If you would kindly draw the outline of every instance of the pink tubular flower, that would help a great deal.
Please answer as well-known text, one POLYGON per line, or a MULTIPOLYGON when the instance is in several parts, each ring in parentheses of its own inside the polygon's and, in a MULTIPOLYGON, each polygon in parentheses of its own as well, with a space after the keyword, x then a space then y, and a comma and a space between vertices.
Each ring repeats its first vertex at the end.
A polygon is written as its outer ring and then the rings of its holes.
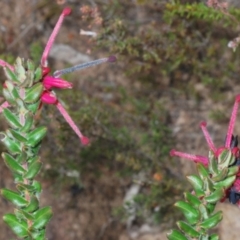
MULTIPOLYGON (((62 105, 58 100, 55 94, 52 89, 56 88, 61 89, 68 89, 72 88, 72 83, 71 83, 60 78, 59 77, 64 74, 79 70, 96 65, 107 62, 115 62, 117 58, 113 56, 96 60, 86 63, 77 65, 66 69, 58 70, 54 72, 53 76, 48 75, 51 71, 48 65, 47 59, 52 46, 58 33, 64 19, 67 16, 71 13, 71 9, 66 6, 62 12, 59 18, 47 43, 41 58, 42 74, 43 76, 41 80, 42 84, 43 84, 44 90, 41 96, 42 103, 55 105, 73 130, 77 135, 80 139, 82 144, 85 145, 89 144, 89 139, 83 135, 77 126, 62 105)), ((2 60, 0 60, 0 66, 4 67, 8 67, 10 70, 14 71, 14 67, 2 60)), ((5 108, 9 106, 8 102, 4 102, 0 107, 0 113, 5 108)))
POLYGON ((69 82, 59 78, 55 78, 51 76, 48 76, 44 77, 42 82, 45 88, 45 89, 50 90, 53 88, 62 88, 66 89, 68 88, 72 88, 72 83, 69 82))
MULTIPOLYGON (((233 131, 236 120, 237 114, 238 109, 240 100, 240 95, 239 95, 237 96, 236 96, 234 105, 229 123, 228 130, 226 135, 227 137, 226 138, 225 145, 218 148, 215 147, 213 142, 208 131, 206 127, 207 126, 206 122, 201 122, 200 125, 204 135, 209 148, 214 154, 216 157, 225 149, 231 149, 234 154, 236 150, 235 148, 231 146, 233 139, 233 131)), ((203 156, 195 155, 187 154, 189 153, 180 152, 173 150, 170 153, 171 156, 175 156, 182 157, 187 159, 192 160, 196 162, 199 162, 204 163, 203 158, 208 160, 208 158, 203 156)))
MULTIPOLYGON (((209 148, 213 153, 216 157, 218 157, 224 149, 229 149, 235 157, 235 163, 232 165, 239 166, 240 166, 240 158, 239 154, 240 150, 238 147, 238 139, 236 135, 234 138, 233 133, 234 127, 236 120, 238 110, 240 101, 240 95, 237 95, 234 104, 231 116, 229 123, 228 129, 224 146, 217 148, 215 146, 206 127, 207 126, 206 122, 202 122, 201 121, 200 126, 204 135, 209 148)), ((228 189, 226 191, 226 197, 228 197, 231 203, 236 204, 240 207, 240 169, 239 171, 236 175, 236 179, 232 186, 228 189)), ((196 163, 201 163, 207 166, 209 161, 208 157, 197 155, 190 154, 173 150, 171 150, 170 155, 173 156, 181 157, 195 162, 196 163)))

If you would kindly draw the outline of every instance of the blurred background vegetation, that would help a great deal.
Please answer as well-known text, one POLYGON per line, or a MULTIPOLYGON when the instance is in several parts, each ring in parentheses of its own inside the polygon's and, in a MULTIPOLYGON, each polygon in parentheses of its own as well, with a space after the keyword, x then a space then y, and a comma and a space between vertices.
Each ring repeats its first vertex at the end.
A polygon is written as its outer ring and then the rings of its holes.
MULTIPOLYGON (((170 228, 179 213, 172 208, 173 202, 182 197, 182 193, 186 188, 186 183, 176 160, 169 158, 169 151, 177 144, 171 127, 174 121, 168 101, 177 102, 180 96, 193 100, 197 104, 208 99, 216 103, 222 100, 226 95, 239 82, 239 49, 234 53, 227 46, 228 42, 237 37, 240 30, 239 26, 240 12, 239 8, 230 8, 230 14, 207 7, 205 1, 181 0, 164 1, 141 0, 49 1, 39 0, 28 4, 26 9, 17 8, 29 17, 18 22, 12 20, 11 10, 16 8, 14 1, 2 4, 6 9, 2 17, 1 26, 5 27, 5 34, 0 35, 0 58, 12 63, 16 56, 30 57, 38 64, 45 43, 63 6, 67 5, 73 8, 73 15, 67 18, 59 35, 57 42, 72 46, 81 51, 95 57, 117 55, 118 63, 90 70, 90 74, 82 73, 69 74, 64 78, 73 82, 75 87, 72 91, 62 91, 57 94, 65 104, 72 116, 86 136, 91 138, 91 146, 82 148, 77 138, 59 113, 51 106, 46 106, 42 113, 41 124, 49 125, 49 133, 42 147, 42 154, 45 164, 45 168, 40 177, 51 185, 52 193, 57 197, 65 192, 69 191, 71 195, 70 207, 76 208, 78 200, 80 206, 84 200, 82 196, 87 196, 85 201, 97 201, 98 195, 102 191, 109 202, 117 198, 117 203, 110 206, 107 212, 111 221, 129 227, 145 223, 163 228, 170 228), (81 28, 96 33, 97 37, 81 36, 77 35, 81 28), (29 25, 32 20, 35 26, 22 36, 21 24, 29 25), (6 18, 11 26, 2 20, 6 18)), ((217 123, 225 122, 228 118, 224 111, 211 107, 209 117, 217 123)), ((65 67, 70 64, 56 59, 49 59, 50 66, 65 67)), ((109 234, 98 235, 100 239, 117 239, 120 230, 109 234)), ((97 233, 92 233, 81 239, 96 239, 97 233)), ((181 145, 185 145, 184 139, 181 145)))

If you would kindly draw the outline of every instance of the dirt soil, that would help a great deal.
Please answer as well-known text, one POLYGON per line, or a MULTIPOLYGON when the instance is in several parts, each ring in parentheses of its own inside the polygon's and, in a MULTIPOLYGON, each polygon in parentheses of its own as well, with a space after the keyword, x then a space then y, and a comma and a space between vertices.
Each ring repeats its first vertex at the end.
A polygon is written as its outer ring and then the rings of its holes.
MULTIPOLYGON (((90 179, 85 183, 85 191, 75 194, 68 189, 64 189, 60 193, 56 193, 53 183, 47 180, 41 179, 43 186, 43 192, 41 197, 42 205, 48 205, 53 206, 54 216, 48 227, 48 240, 55 240, 61 239, 72 240, 95 240, 100 239, 109 240, 114 239, 125 240, 129 240, 132 235, 128 233, 125 226, 116 221, 111 215, 112 208, 121 204, 125 194, 124 185, 113 175, 103 168, 104 177, 100 178, 100 180, 90 179)), ((47 1, 35 0, 22 0, 18 1, 8 0, 2 0, 0 4, 1 13, 0 20, 1 41, 6 45, 6 51, 1 54, 6 54, 9 52, 15 56, 19 56, 27 58, 29 53, 29 45, 34 41, 39 41, 43 44, 46 42, 61 10, 62 6, 57 4, 65 1, 57 1, 48 7, 45 3, 47 1)), ((168 92, 164 93, 163 100, 169 110, 171 120, 171 124, 177 144, 176 149, 192 153, 207 153, 208 149, 199 126, 199 121, 209 119, 210 111, 214 108, 218 108, 225 111, 230 114, 235 95, 240 93, 240 87, 235 86, 225 94, 226 98, 220 103, 214 103, 207 97, 209 93, 205 86, 200 85, 196 87, 201 91, 205 92, 206 97, 197 103, 183 96, 176 96, 168 92)), ((72 15, 64 23, 56 42, 68 45, 76 49, 83 54, 87 54, 88 44, 84 38, 78 34, 81 27, 80 15, 79 8, 82 1, 68 1, 75 7, 72 15)), ((217 228, 223 239, 237 240, 240 236, 235 236, 230 234, 238 232, 239 226, 236 212, 240 210, 236 207, 225 203, 218 206, 230 216, 217 228), (230 233, 228 229, 232 229, 230 233)), ((208 126, 216 146, 222 146, 227 128, 227 122, 220 124, 216 124, 210 119, 208 126)), ((166 232, 161 232, 161 228, 153 228, 141 232, 140 226, 134 239, 145 240, 164 240, 166 232)), ((11 175, 1 160, 0 165, 0 188, 4 187, 14 189, 11 175)), ((16 239, 9 229, 0 220, 0 239, 16 239)), ((195 170, 194 164, 177 159, 184 173, 188 174, 195 170)), ((5 213, 12 212, 13 208, 8 202, 1 198, 0 203, 0 217, 5 213)), ((91 70, 86 70, 83 77, 95 74, 96 78, 105 72, 105 68, 99 72, 95 72, 91 70)), ((117 84, 124 84, 125 77, 121 72, 116 77, 117 84)), ((62 61, 53 56, 50 62, 58 66, 64 65, 62 61)), ((107 68, 108 74, 103 75, 106 78, 112 78, 117 72, 111 73, 111 68, 107 68)), ((105 54, 100 52, 96 53, 91 58, 105 54)), ((240 132, 240 124, 236 128, 236 132, 240 132)), ((6 126, 3 124, 2 129, 6 126)))

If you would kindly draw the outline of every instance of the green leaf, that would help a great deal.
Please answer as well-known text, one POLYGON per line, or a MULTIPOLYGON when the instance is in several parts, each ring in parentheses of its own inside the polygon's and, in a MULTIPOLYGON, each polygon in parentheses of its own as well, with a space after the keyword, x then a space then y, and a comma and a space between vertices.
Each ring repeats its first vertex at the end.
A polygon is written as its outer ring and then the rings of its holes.
POLYGON ((220 211, 211 216, 207 219, 203 221, 200 225, 201 228, 205 229, 209 229, 215 227, 222 219, 222 211, 220 211))
POLYGON ((28 59, 27 62, 27 67, 28 71, 32 72, 33 71, 35 70, 35 66, 32 60, 28 59))
POLYGON ((3 188, 2 190, 1 188, 1 193, 3 196, 5 198, 11 202, 18 207, 25 207, 28 203, 29 202, 18 193, 8 189, 3 188))
POLYGON ((187 193, 184 193, 185 198, 187 202, 189 202, 192 206, 197 207, 201 204, 201 201, 198 199, 200 198, 198 198, 194 195, 190 193, 186 192, 187 193))
POLYGON ((20 131, 18 131, 11 129, 12 130, 7 130, 6 133, 10 132, 13 137, 14 138, 18 141, 20 142, 24 142, 23 143, 27 141, 27 139, 21 135, 20 131))
POLYGON ((20 152, 22 153, 20 154, 16 157, 16 161, 21 164, 22 163, 26 161, 27 159, 27 155, 25 151, 22 151, 24 152, 20 152))
POLYGON ((237 174, 239 170, 239 166, 231 166, 233 167, 229 167, 228 170, 229 170, 227 176, 229 177, 237 174))
POLYGON ((209 236, 209 240, 219 240, 219 236, 216 234, 211 234, 213 235, 209 236))
POLYGON ((27 228, 28 226, 26 221, 19 221, 15 215, 13 214, 7 214, 3 216, 3 218, 4 222, 8 225, 17 236, 23 238, 28 236, 28 230, 27 228))
POLYGON ((27 138, 28 140, 26 144, 29 146, 33 147, 35 146, 43 139, 47 132, 47 128, 42 126, 40 127, 39 127, 33 130, 33 131, 28 134, 27 138))
POLYGON ((13 172, 13 176, 15 184, 16 183, 23 182, 24 181, 23 176, 24 175, 20 174, 13 172))
POLYGON ((218 157, 218 169, 220 169, 220 170, 224 168, 226 168, 230 165, 234 163, 235 159, 234 155, 232 154, 231 150, 223 150, 219 156, 218 157))
POLYGON ((19 121, 19 118, 14 114, 7 108, 6 107, 3 111, 3 114, 5 118, 11 127, 17 129, 17 128, 21 128, 22 126, 19 121))
POLYGON ((35 156, 30 158, 27 160, 28 163, 31 164, 40 160, 40 157, 39 156, 35 156))
POLYGON ((7 102, 11 104, 15 104, 15 100, 12 95, 9 91, 8 89, 4 88, 3 89, 3 95, 7 102))
POLYGON ((228 167, 223 168, 222 171, 221 169, 217 175, 213 175, 213 177, 211 178, 213 182, 218 182, 223 180, 227 177, 228 171, 228 167))
POLYGON ((229 177, 222 181, 215 183, 214 182, 214 187, 217 188, 223 188, 227 189, 228 188, 232 185, 236 178, 236 175, 229 177))
POLYGON ((27 191, 30 192, 34 192, 35 191, 35 187, 34 186, 22 183, 18 183, 16 186, 17 189, 21 192, 27 191))
POLYGON ((37 231, 33 229, 31 229, 32 231, 31 230, 31 235, 34 240, 43 240, 44 239, 45 240, 46 238, 45 234, 46 236, 46 230, 45 229, 37 230, 37 231))
POLYGON ((5 137, 1 140, 8 150, 12 155, 19 154, 21 153, 22 149, 22 148, 19 142, 13 140, 8 137, 4 134, 2 133, 4 136, 5 137))
POLYGON ((31 213, 35 211, 39 208, 39 202, 36 196, 31 196, 31 199, 29 205, 23 208, 23 210, 29 213, 31 213))
POLYGON ((9 80, 18 84, 19 82, 20 84, 20 82, 14 72, 7 67, 5 67, 3 68, 6 76, 8 80, 9 80))
POLYGON ((23 63, 21 58, 19 56, 16 60, 14 67, 15 68, 15 72, 17 76, 21 83, 24 82, 26 78, 26 73, 25 75, 26 71, 24 66, 23 68, 23 63))
POLYGON ((45 227, 45 226, 50 220, 53 214, 52 211, 53 210, 49 207, 45 207, 43 208, 42 208, 35 212, 34 215, 35 219, 33 225, 31 226, 35 229, 40 229, 44 227, 45 227))
POLYGON ((179 201, 175 203, 174 206, 178 207, 183 213, 186 218, 190 224, 196 224, 200 217, 200 212, 194 207, 190 204, 183 201, 179 201))
POLYGON ((42 77, 42 69, 39 67, 38 67, 35 72, 34 81, 34 82, 38 82, 42 77))
POLYGON ((194 189, 196 196, 199 197, 204 196, 203 186, 203 182, 200 177, 199 177, 195 175, 190 175, 192 176, 187 176, 188 181, 190 182, 194 189))
POLYGON ((185 233, 187 235, 191 237, 196 238, 200 236, 200 233, 197 231, 191 226, 187 223, 183 221, 179 221, 178 220, 177 225, 181 231, 185 233))
POLYGON ((217 175, 218 174, 218 170, 217 159, 215 157, 213 152, 211 150, 209 153, 209 163, 208 168, 211 174, 212 173, 213 175, 217 175))
POLYGON ((24 178, 31 179, 33 179, 39 172, 42 166, 42 162, 40 162, 40 160, 37 161, 30 164, 28 169, 25 175, 24 174, 24 178))
POLYGON ((24 102, 25 101, 27 103, 33 103, 39 100, 41 95, 43 91, 43 84, 41 83, 36 83, 34 86, 29 89, 27 89, 25 96, 24 102))
POLYGON ((11 81, 5 81, 5 84, 8 90, 14 99, 16 101, 19 97, 20 99, 20 97, 17 90, 16 89, 14 85, 11 81))
POLYGON ((225 190, 222 188, 220 188, 218 189, 213 192, 208 196, 207 195, 204 199, 209 203, 216 203, 221 199, 223 198, 225 194, 225 190))
POLYGON ((21 218, 19 219, 24 218, 26 220, 34 221, 34 219, 35 219, 33 215, 28 213, 25 211, 21 209, 15 209, 15 212, 16 216, 19 215, 21 215, 21 218))
POLYGON ((209 178, 205 178, 204 181, 204 191, 208 193, 214 191, 215 189, 213 183, 209 178))
POLYGON ((28 132, 31 128, 33 124, 34 120, 34 117, 32 113, 31 112, 27 112, 29 113, 25 114, 25 124, 20 130, 20 131, 26 133, 24 132, 28 132))
POLYGON ((33 181, 32 186, 33 186, 35 190, 38 194, 41 193, 42 189, 42 187, 40 183, 41 182, 35 181, 33 181))
POLYGON ((198 173, 202 180, 207 177, 209 176, 208 170, 203 166, 203 164, 198 163, 197 166, 198 173))
POLYGON ((207 202, 206 207, 208 211, 208 214, 214 213, 212 212, 215 210, 216 204, 208 203, 207 202))
POLYGON ((28 110, 29 110, 35 114, 36 112, 39 108, 41 101, 40 100, 32 104, 28 104, 27 106, 28 110))
POLYGON ((16 161, 12 156, 7 153, 2 153, 2 157, 3 157, 5 163, 9 169, 13 172, 15 172, 19 174, 23 174, 27 171, 19 164, 18 165, 18 161, 17 163, 16 161))
POLYGON ((188 240, 188 238, 183 235, 183 234, 178 231, 174 229, 173 231, 172 229, 170 233, 167 233, 167 238, 170 240, 188 240))

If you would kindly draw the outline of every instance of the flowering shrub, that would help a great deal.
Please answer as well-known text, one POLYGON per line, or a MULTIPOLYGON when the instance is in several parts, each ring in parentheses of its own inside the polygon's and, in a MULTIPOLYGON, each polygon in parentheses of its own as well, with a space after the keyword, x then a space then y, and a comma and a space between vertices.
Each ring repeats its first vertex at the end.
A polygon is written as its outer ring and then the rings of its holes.
POLYGON ((194 155, 174 150, 170 152, 171 155, 180 157, 194 161, 197 165, 198 175, 193 175, 186 177, 195 190, 191 193, 187 192, 184 194, 185 198, 185 201, 179 201, 174 205, 182 211, 187 221, 178 221, 177 224, 181 232, 174 230, 168 234, 168 239, 177 239, 184 240, 189 238, 187 237, 202 239, 218 239, 217 235, 208 233, 209 229, 214 227, 222 220, 222 213, 221 211, 214 213, 215 206, 218 201, 224 201, 227 197, 231 203, 236 204, 240 207, 240 173, 239 168, 240 152, 238 146, 238 140, 237 136, 233 136, 233 131, 235 123, 240 100, 240 95, 236 97, 229 124, 224 146, 216 148, 207 130, 205 121, 200 124, 200 125, 210 150, 209 156, 194 155))
POLYGON ((4 84, 3 95, 6 101, 1 105, 0 109, 9 125, 9 129, 1 134, 1 140, 9 152, 1 154, 7 166, 13 174, 14 180, 16 184, 17 191, 13 191, 8 189, 2 189, 0 193, 16 207, 14 214, 6 214, 3 219, 17 236, 24 239, 46 239, 45 233, 46 225, 52 217, 52 211, 50 207, 39 207, 39 198, 41 191, 41 184, 35 178, 41 170, 42 163, 38 154, 42 140, 47 132, 47 128, 42 126, 37 126, 36 119, 43 104, 52 104, 56 106, 62 115, 80 139, 82 144, 87 146, 89 139, 83 135, 54 93, 53 88, 67 89, 72 88, 72 84, 58 77, 63 74, 106 62, 114 62, 116 59, 112 56, 61 70, 55 71, 51 77, 50 70, 47 66, 47 59, 52 45, 55 39, 64 18, 71 13, 70 8, 65 8, 60 16, 58 21, 47 43, 41 59, 41 66, 36 68, 30 60, 25 61, 18 57, 14 66, 0 59, 0 64, 4 69, 7 79, 4 84))

